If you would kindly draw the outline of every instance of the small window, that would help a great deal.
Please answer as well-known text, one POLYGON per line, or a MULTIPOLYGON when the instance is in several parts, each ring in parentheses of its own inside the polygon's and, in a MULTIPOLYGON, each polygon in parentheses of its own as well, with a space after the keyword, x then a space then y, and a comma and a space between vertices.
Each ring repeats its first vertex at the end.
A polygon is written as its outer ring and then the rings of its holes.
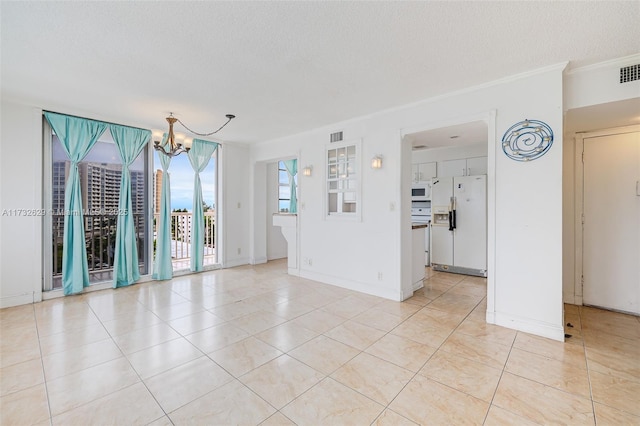
POLYGON ((337 146, 333 145, 327 148, 327 215, 332 216, 343 215, 354 216, 359 213, 358 205, 359 199, 359 176, 358 145, 351 142, 337 146))
POLYGON ((279 161, 278 164, 278 212, 285 213, 289 212, 291 197, 291 189, 289 181, 289 176, 283 161, 279 161))

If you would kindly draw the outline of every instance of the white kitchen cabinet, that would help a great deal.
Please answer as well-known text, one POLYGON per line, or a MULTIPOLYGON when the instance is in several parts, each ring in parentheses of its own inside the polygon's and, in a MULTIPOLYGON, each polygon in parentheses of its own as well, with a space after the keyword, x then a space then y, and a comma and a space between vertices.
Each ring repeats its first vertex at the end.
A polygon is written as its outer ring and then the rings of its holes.
POLYGON ((487 156, 482 156, 484 157, 479 157, 467 158, 466 161, 467 172, 466 176, 471 176, 482 175, 487 174, 487 156))
POLYGON ((481 175, 487 173, 487 156, 483 157, 474 157, 465 159, 461 159, 441 161, 438 166, 438 173, 437 177, 447 177, 464 176, 481 175))
POLYGON ((438 177, 446 177, 463 176, 466 174, 466 170, 467 166, 466 159, 458 159, 456 160, 448 160, 440 162, 438 169, 438 177))
POLYGON ((412 181, 417 182, 430 181, 432 178, 437 176, 437 162, 429 162, 427 163, 420 163, 412 164, 412 181))

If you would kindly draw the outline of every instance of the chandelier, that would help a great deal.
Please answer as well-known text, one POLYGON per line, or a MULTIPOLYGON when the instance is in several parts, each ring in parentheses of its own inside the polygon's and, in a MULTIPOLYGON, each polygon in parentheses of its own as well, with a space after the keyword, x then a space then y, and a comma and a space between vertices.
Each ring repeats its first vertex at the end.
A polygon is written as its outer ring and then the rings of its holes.
POLYGON ((227 121, 215 131, 208 133, 199 133, 192 130, 185 125, 182 121, 175 117, 170 113, 169 117, 166 117, 166 120, 169 124, 169 128, 166 141, 168 142, 168 146, 166 148, 161 145, 161 140, 154 140, 154 149, 170 157, 176 156, 184 152, 188 152, 191 147, 191 140, 185 141, 184 145, 181 141, 176 142, 177 137, 174 133, 173 127, 176 122, 180 123, 185 129, 194 134, 200 136, 210 136, 218 132, 228 124, 236 116, 232 114, 226 114, 227 121))

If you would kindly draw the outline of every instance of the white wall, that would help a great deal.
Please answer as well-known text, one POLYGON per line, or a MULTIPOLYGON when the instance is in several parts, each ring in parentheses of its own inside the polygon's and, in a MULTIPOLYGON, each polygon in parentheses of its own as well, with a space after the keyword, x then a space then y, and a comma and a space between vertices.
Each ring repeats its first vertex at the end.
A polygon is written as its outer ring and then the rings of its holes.
POLYGON ((219 260, 224 268, 250 263, 250 244, 249 240, 250 228, 250 218, 249 214, 251 202, 250 192, 249 159, 249 150, 246 145, 225 143, 219 153, 219 161, 221 173, 221 187, 222 211, 219 217, 222 228, 220 247, 221 251, 219 260))
POLYGON ((0 308, 39 301, 42 297, 42 218, 39 214, 42 210, 42 111, 33 107, 3 100, 0 113, 2 155, 0 159, 0 192, 1 206, 0 227, 2 238, 0 238, 0 308), (14 209, 24 209, 32 211, 14 215, 8 213, 14 209), (20 147, 20 152, 15 152, 12 147, 20 147))
POLYGON ((268 159, 299 152, 301 167, 312 164, 314 172, 312 177, 301 177, 300 242, 301 276, 398 300, 410 297, 410 265, 402 261, 410 254, 410 232, 404 232, 410 222, 409 197, 410 173, 405 170, 411 163, 411 153, 401 142, 402 129, 423 126, 443 127, 453 122, 473 121, 496 110, 494 134, 488 145, 489 165, 488 179, 490 204, 495 210, 490 215, 490 260, 495 259, 495 265, 490 264, 488 321, 562 340, 564 334, 562 326, 562 74, 563 64, 469 90, 284 138, 252 146, 252 164, 268 159), (362 221, 328 220, 322 210, 325 191, 325 152, 330 132, 343 129, 345 140, 362 140, 362 221), (514 162, 503 154, 500 143, 503 133, 513 124, 528 118, 543 120, 555 130, 555 145, 544 157, 529 163, 514 162), (373 171, 368 165, 374 154, 383 154, 383 169, 373 171), (304 264, 304 258, 312 259, 312 265, 304 264))
POLYGON ((278 172, 278 162, 271 162, 267 164, 267 177, 264 182, 266 197, 266 217, 267 239, 267 260, 281 259, 287 257, 287 242, 282 233, 280 226, 273 226, 272 221, 273 214, 278 212, 279 189, 278 172))

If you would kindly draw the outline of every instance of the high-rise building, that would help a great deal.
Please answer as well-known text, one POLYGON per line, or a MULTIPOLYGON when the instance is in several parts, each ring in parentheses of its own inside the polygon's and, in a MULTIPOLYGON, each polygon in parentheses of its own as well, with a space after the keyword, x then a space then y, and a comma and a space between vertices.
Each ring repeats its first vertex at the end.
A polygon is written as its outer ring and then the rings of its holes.
POLYGON ((160 208, 162 188, 162 181, 163 171, 160 169, 156 169, 154 176, 154 195, 155 214, 160 214, 160 208))

